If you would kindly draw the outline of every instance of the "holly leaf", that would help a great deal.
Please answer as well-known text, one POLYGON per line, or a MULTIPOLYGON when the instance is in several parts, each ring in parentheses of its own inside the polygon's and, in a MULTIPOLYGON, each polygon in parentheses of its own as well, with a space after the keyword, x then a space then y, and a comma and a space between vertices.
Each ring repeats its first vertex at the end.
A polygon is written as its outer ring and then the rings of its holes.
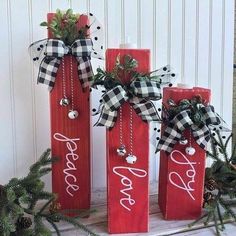
POLYGON ((65 14, 68 15, 72 15, 73 14, 73 10, 72 9, 68 9, 65 14))
POLYGON ((40 26, 48 26, 48 23, 46 22, 42 22, 41 21, 40 26))

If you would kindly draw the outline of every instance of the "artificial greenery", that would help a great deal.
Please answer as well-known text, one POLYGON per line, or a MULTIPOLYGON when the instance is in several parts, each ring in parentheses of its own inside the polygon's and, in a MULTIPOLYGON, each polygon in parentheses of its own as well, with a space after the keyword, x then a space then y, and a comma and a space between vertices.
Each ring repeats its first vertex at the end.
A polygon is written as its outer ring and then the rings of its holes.
POLYGON ((204 117, 200 108, 207 105, 206 101, 199 95, 197 95, 192 98, 193 99, 183 99, 177 103, 172 100, 173 99, 168 99, 167 103, 168 105, 168 109, 163 103, 163 122, 167 122, 167 123, 171 120, 178 114, 182 111, 184 110, 188 110, 189 112, 189 114, 194 123, 197 124, 201 123, 203 120, 202 118, 204 117))
POLYGON ((224 142, 221 136, 219 131, 217 131, 211 135, 211 151, 207 151, 207 156, 213 159, 213 163, 210 167, 206 168, 205 177, 204 205, 206 212, 200 218, 193 222, 190 226, 193 226, 196 222, 203 221, 206 227, 212 220, 215 227, 216 235, 221 235, 219 231, 223 231, 225 227, 224 223, 230 220, 236 221, 236 214, 234 208, 236 205, 236 144, 234 147, 231 155, 228 154, 227 148, 232 138, 232 133, 224 142))
POLYGON ((46 221, 54 228, 58 236, 61 236, 57 224, 60 221, 65 221, 86 232, 90 235, 97 235, 89 230, 88 228, 78 221, 77 217, 69 217, 63 214, 64 212, 60 210, 60 204, 56 202, 57 197, 54 193, 48 192, 44 190, 44 183, 41 179, 41 177, 49 173, 51 170, 50 164, 57 160, 56 158, 50 158, 50 151, 48 148, 42 155, 38 161, 30 167, 30 170, 27 176, 23 178, 13 178, 5 185, 0 187, 0 236, 51 236, 52 233, 45 224, 46 221), (37 206, 38 202, 42 200, 46 201, 42 207, 37 206))
POLYGON ((122 82, 121 78, 126 78, 127 76, 132 79, 129 81, 129 85, 132 81, 137 80, 141 81, 144 80, 154 80, 157 82, 161 83, 162 81, 160 76, 155 75, 153 74, 157 71, 156 70, 149 73, 140 73, 136 71, 136 70, 138 66, 138 61, 131 56, 129 55, 124 55, 122 58, 119 53, 116 59, 115 65, 112 71, 110 72, 107 71, 100 68, 97 68, 97 73, 94 75, 93 80, 93 87, 96 87, 95 88, 99 85, 103 86, 108 90, 113 88, 118 85, 124 86, 128 86, 128 84, 124 84, 124 82, 122 82))
POLYGON ((87 29, 88 31, 89 26, 85 27, 83 27, 78 30, 77 25, 78 20, 80 16, 80 14, 74 14, 72 9, 68 9, 66 12, 60 11, 62 10, 57 9, 55 14, 51 22, 43 22, 39 25, 48 27, 51 31, 54 38, 62 40, 66 45, 70 45, 77 39, 82 39, 86 38, 87 34, 87 29))

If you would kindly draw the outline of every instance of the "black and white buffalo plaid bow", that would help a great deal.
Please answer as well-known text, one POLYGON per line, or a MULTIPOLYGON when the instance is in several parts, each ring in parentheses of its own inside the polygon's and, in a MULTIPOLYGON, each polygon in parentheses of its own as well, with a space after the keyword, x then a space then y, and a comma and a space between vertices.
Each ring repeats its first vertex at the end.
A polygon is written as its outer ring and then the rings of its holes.
POLYGON ((154 105, 151 100, 158 100, 162 97, 161 93, 160 84, 154 81, 136 81, 131 82, 131 84, 127 87, 119 85, 109 90, 102 96, 101 105, 101 109, 99 109, 101 112, 99 119, 95 125, 100 126, 105 126, 108 128, 112 128, 117 120, 117 114, 120 107, 127 101, 128 101, 135 111, 137 115, 139 115, 143 121, 160 121, 160 118, 158 114, 154 105))
MULTIPOLYGON (((29 46, 33 48, 31 51, 35 54, 37 54, 33 52, 36 50, 38 51, 43 50, 43 57, 39 67, 38 79, 38 83, 42 83, 48 85, 50 91, 54 86, 57 73, 61 61, 64 56, 69 54, 75 57, 77 61, 78 65, 78 76, 82 86, 84 88, 89 85, 92 80, 93 74, 91 63, 90 61, 91 57, 91 53, 93 49, 93 44, 91 39, 81 39, 75 40, 73 44, 67 47, 62 40, 56 39, 47 39, 38 42, 40 42, 39 46, 34 47, 35 43, 29 46)), ((33 57, 33 60, 36 61, 40 59, 39 57, 33 57)))
POLYGON ((210 127, 213 125, 219 125, 221 122, 218 116, 214 111, 213 106, 202 106, 200 109, 202 116, 201 122, 199 124, 195 124, 192 120, 190 116, 190 110, 183 110, 172 119, 165 129, 159 142, 157 147, 157 151, 163 150, 169 153, 171 152, 174 146, 182 137, 182 133, 185 129, 190 128, 194 138, 197 143, 201 148, 206 149, 208 143, 210 139, 210 127))

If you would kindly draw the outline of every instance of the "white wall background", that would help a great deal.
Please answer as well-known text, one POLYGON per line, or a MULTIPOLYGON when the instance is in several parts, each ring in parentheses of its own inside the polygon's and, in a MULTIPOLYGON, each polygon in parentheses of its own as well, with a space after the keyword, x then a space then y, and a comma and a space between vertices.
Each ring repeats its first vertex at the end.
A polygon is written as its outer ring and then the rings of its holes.
MULTIPOLYGON (((1 103, 0 114, 0 183, 4 183, 14 176, 21 176, 27 173, 29 165, 33 163, 50 144, 49 109, 48 93, 45 86, 36 85, 36 71, 31 62, 27 51, 28 45, 32 42, 46 37, 46 29, 38 25, 45 20, 47 12, 53 12, 58 8, 65 10, 70 7, 77 13, 91 12, 95 14, 104 25, 105 33, 105 48, 118 47, 119 43, 124 43, 128 35, 132 42, 143 48, 150 48, 152 52, 152 68, 155 69, 169 63, 178 74, 178 82, 188 83, 194 86, 200 86, 212 88, 212 101, 216 109, 231 126, 232 101, 233 45, 234 0, 88 0, 0 0, 0 42, 1 46, 0 57, 0 99, 1 103)), ((105 148, 102 150, 101 146, 105 146, 105 130, 101 128, 93 128, 92 186, 94 191, 105 187, 105 148)), ((150 182, 158 179, 158 159, 154 154, 154 148, 150 145, 151 149, 150 160, 150 182)), ((96 61, 93 67, 104 64, 96 61)), ((50 177, 47 177, 47 184, 50 188, 50 177)), ((94 102, 99 94, 93 93, 94 102)), ((151 136, 152 138, 154 125, 151 125, 151 136)))

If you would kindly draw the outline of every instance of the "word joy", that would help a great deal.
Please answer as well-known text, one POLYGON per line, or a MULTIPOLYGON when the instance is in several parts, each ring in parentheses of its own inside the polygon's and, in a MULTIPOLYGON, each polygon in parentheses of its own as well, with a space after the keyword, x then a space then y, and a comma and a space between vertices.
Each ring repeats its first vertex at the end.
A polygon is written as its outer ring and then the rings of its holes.
POLYGON ((189 181, 187 181, 178 172, 170 172, 169 175, 169 180, 172 184, 178 188, 184 190, 194 201, 195 199, 195 197, 193 195, 194 190, 193 186, 195 182, 195 178, 196 174, 195 166, 197 163, 198 162, 193 162, 188 159, 184 154, 177 150, 174 150, 170 155, 171 160, 175 163, 181 166, 186 166, 184 167, 188 168, 185 173, 186 176, 188 177, 189 181), (178 160, 176 159, 178 156, 178 160), (175 182, 174 180, 175 178, 175 182))
POLYGON ((120 183, 125 187, 119 191, 123 196, 120 200, 120 205, 126 209, 126 210, 131 211, 130 206, 132 206, 135 204, 135 200, 133 199, 130 191, 131 191, 134 189, 132 180, 123 174, 120 174, 123 173, 125 169, 126 170, 130 173, 139 178, 143 178, 147 176, 147 172, 146 171, 142 169, 125 167, 121 166, 118 166, 113 168, 113 173, 121 177, 120 183))
POLYGON ((79 141, 80 139, 81 138, 77 138, 71 139, 59 133, 55 133, 53 137, 54 137, 55 140, 62 142, 64 142, 67 148, 68 153, 66 155, 66 168, 62 170, 65 175, 65 177, 64 179, 67 186, 66 188, 66 192, 72 197, 74 196, 74 192, 78 191, 79 189, 79 185, 78 185, 76 176, 72 173, 76 173, 77 171, 77 167, 76 169, 75 162, 79 159, 79 155, 75 153, 77 151, 78 147, 76 143, 76 141, 79 141))

